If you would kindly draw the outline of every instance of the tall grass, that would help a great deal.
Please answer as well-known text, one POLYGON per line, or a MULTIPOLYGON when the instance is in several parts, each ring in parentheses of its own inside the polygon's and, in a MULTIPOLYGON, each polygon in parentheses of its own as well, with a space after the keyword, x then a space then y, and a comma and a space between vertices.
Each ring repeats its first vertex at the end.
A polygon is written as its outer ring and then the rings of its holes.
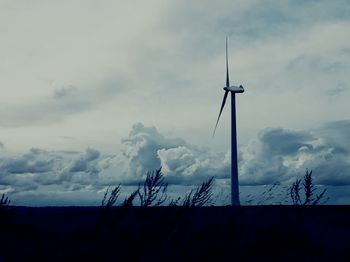
POLYGON ((9 206, 11 201, 9 199, 5 194, 2 194, 2 197, 0 199, 0 207, 2 207, 9 206))
POLYGON ((292 185, 290 188, 289 193, 291 198, 294 205, 316 205, 320 204, 321 201, 325 195, 327 189, 325 189, 318 194, 315 193, 317 189, 315 185, 314 184, 312 176, 312 171, 310 171, 310 173, 307 169, 306 172, 303 178, 303 182, 301 179, 296 179, 296 180, 292 185), (303 201, 301 195, 303 190, 304 194, 303 201))
MULTIPOLYGON (((213 188, 214 176, 205 181, 199 186, 191 190, 185 195, 176 199, 169 199, 167 192, 169 184, 165 182, 165 177, 160 168, 153 171, 147 172, 145 181, 139 187, 123 201, 122 206, 133 206, 136 199, 139 199, 139 205, 143 207, 158 206, 164 205, 173 206, 197 207, 213 204, 213 188)), ((317 193, 318 188, 314 183, 311 171, 306 170, 303 179, 298 179, 290 186, 279 183, 275 183, 266 189, 259 195, 249 195, 250 199, 246 202, 249 204, 262 205, 270 203, 280 205, 292 203, 294 205, 319 205, 324 199, 327 188, 323 190, 319 193, 317 193)), ((110 191, 110 186, 105 193, 102 202, 102 206, 107 207, 115 206, 121 190, 120 184, 110 191)))
POLYGON ((142 188, 139 184, 138 195, 140 199, 140 205, 144 207, 155 206, 159 206, 163 204, 167 199, 167 190, 168 184, 164 182, 164 176, 162 172, 161 171, 161 166, 160 168, 152 172, 148 172, 142 188))
MULTIPOLYGON (((188 206, 186 207, 202 206, 210 204, 213 196, 212 189, 214 178, 213 176, 196 188, 192 190, 182 198, 178 196, 177 200, 171 199, 169 201, 167 192, 168 188, 168 183, 165 182, 164 174, 162 172, 160 168, 156 170, 147 172, 145 180, 143 184, 139 184, 138 188, 126 198, 122 204, 122 206, 132 207, 136 198, 138 198, 141 207, 161 206, 168 202, 168 206, 188 206)), ((102 207, 110 208, 115 206, 121 190, 121 186, 120 184, 110 191, 110 187, 107 188, 101 203, 102 207)))

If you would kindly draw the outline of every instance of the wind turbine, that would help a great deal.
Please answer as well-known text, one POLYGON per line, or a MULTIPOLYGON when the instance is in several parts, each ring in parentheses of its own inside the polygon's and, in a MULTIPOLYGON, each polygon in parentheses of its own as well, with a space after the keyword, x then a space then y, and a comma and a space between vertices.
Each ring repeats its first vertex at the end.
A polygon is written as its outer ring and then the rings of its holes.
POLYGON ((223 99, 218 118, 217 119, 213 135, 214 136, 219 120, 226 102, 229 91, 231 94, 231 206, 240 206, 239 193, 238 174, 237 151, 237 145, 236 122, 236 118, 235 97, 236 93, 243 93, 244 89, 242 85, 238 86, 230 86, 229 78, 228 59, 228 39, 226 36, 226 86, 223 88, 225 91, 223 99))

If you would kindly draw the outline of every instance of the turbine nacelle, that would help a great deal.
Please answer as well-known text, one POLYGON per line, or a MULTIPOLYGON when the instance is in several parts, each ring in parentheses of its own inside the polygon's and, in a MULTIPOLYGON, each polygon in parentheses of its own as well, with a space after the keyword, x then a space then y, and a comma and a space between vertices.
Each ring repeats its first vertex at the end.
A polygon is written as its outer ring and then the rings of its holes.
POLYGON ((235 93, 243 93, 244 91, 244 89, 242 85, 238 86, 230 86, 222 88, 226 91, 229 91, 235 93))

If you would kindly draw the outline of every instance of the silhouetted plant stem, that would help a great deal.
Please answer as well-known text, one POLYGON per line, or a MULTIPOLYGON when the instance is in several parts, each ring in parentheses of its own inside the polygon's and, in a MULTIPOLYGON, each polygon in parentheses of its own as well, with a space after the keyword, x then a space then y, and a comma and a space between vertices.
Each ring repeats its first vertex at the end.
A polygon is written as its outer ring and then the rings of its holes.
POLYGON ((0 200, 0 207, 3 206, 9 206, 11 201, 10 201, 6 195, 4 194, 2 194, 2 196, 0 200))
POLYGON ((319 204, 321 200, 324 196, 326 189, 324 189, 318 196, 317 194, 314 198, 314 193, 316 190, 316 188, 313 182, 312 174, 311 170, 310 173, 307 169, 306 172, 304 176, 302 185, 303 185, 304 195, 304 199, 303 203, 300 196, 301 188, 301 181, 300 179, 296 179, 296 180, 292 185, 290 189, 290 194, 292 201, 293 205, 315 205, 319 204))
POLYGON ((137 192, 140 199, 140 205, 144 207, 153 206, 159 206, 165 202, 167 198, 167 190, 168 184, 164 182, 164 176, 162 172, 161 171, 161 167, 155 171, 151 172, 147 172, 146 180, 145 181, 143 185, 142 190, 140 184, 137 192))
POLYGON ((203 206, 211 201, 212 195, 212 191, 211 193, 212 188, 212 184, 214 177, 212 177, 208 180, 203 182, 201 186, 197 187, 197 189, 195 190, 191 190, 185 197, 183 204, 183 206, 192 206, 190 207, 197 206, 203 206))
POLYGON ((111 208, 116 202, 119 196, 120 192, 120 184, 114 188, 111 192, 109 196, 109 198, 108 195, 109 191, 109 186, 107 189, 104 195, 103 199, 101 203, 101 206, 108 208, 111 208), (108 198, 107 200, 107 196, 108 198))

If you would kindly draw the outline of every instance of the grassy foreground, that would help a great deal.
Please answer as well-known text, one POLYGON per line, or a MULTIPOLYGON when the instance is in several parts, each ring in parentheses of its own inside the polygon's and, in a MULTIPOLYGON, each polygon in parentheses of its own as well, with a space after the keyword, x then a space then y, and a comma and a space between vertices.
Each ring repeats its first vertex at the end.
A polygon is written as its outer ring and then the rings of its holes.
POLYGON ((0 261, 71 261, 75 260, 96 261, 112 260, 113 261, 227 261, 226 257, 236 261, 259 260, 264 259, 282 261, 328 261, 335 259, 339 261, 350 261, 349 243, 350 227, 350 206, 244 206, 240 207, 150 207, 146 208, 134 207, 125 208, 121 207, 110 208, 94 207, 47 207, 43 208, 21 207, 10 207, 0 212, 0 261))

